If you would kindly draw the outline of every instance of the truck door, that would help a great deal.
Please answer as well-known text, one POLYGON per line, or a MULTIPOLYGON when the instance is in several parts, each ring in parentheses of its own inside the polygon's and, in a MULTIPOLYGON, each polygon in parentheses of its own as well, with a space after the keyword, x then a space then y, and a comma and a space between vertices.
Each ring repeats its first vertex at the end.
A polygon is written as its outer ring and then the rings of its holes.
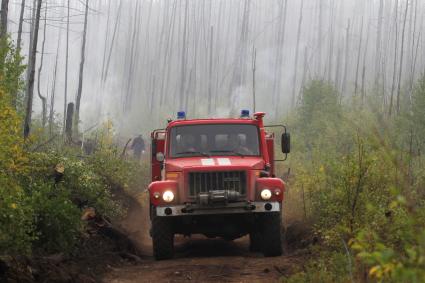
POLYGON ((270 170, 270 174, 273 178, 275 175, 275 162, 274 143, 275 137, 274 133, 266 133, 266 140, 267 148, 269 156, 270 163, 271 167, 270 170))
POLYGON ((162 162, 157 159, 157 153, 161 153, 165 154, 165 137, 166 135, 164 130, 156 130, 152 132, 151 137, 151 181, 157 181, 161 180, 162 162))

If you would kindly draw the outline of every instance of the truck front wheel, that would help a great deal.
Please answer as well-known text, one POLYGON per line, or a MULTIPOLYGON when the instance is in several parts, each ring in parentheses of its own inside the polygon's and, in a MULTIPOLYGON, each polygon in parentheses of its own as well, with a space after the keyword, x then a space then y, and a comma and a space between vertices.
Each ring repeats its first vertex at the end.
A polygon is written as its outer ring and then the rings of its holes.
POLYGON ((249 233, 250 245, 250 251, 253 252, 261 252, 261 234, 257 231, 253 231, 249 233))
POLYGON ((265 257, 269 257, 278 256, 282 255, 282 234, 281 230, 282 226, 281 220, 281 216, 280 212, 274 212, 272 213, 268 213, 262 216, 262 222, 262 251, 265 257))
POLYGON ((160 217, 154 217, 152 221, 152 230, 153 252, 154 258, 157 260, 171 259, 174 255, 174 234, 172 226, 172 223, 170 223, 169 219, 160 217))

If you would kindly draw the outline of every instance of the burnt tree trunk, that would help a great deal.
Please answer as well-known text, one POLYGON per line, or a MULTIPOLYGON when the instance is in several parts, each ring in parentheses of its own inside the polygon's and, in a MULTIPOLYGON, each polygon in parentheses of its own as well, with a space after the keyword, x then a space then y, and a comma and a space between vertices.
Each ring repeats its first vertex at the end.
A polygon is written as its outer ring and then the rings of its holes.
POLYGON ((366 77, 366 64, 368 49, 370 33, 370 29, 371 25, 370 20, 368 24, 367 33, 365 47, 363 57, 362 79, 361 88, 361 95, 362 105, 364 105, 364 103, 366 95, 365 83, 366 77))
POLYGON ((67 143, 71 143, 72 141, 72 132, 73 126, 74 108, 74 103, 69 103, 67 106, 67 113, 65 125, 65 142, 67 143))
POLYGON ((76 137, 77 136, 79 132, 78 125, 79 127, 80 113, 80 109, 82 93, 83 83, 84 72, 85 56, 86 43, 87 27, 87 23, 89 4, 89 0, 86 0, 85 7, 85 14, 84 27, 82 43, 81 52, 81 58, 79 70, 79 81, 76 99, 75 116, 75 124, 74 129, 76 137))
POLYGON ((46 96, 43 96, 40 89, 41 78, 41 74, 43 66, 45 49, 46 36, 47 18, 47 1, 46 3, 44 18, 43 37, 41 54, 40 63, 38 71, 37 88, 38 95, 42 103, 42 125, 43 129, 46 125, 47 121, 47 100, 46 96))
POLYGON ((398 85, 397 94, 396 107, 397 115, 400 111, 400 105, 401 87, 402 81, 403 65, 404 53, 405 37, 406 23, 408 10, 409 4, 409 0, 407 0, 405 9, 404 14, 401 43, 400 58, 400 62, 398 78, 398 85))
POLYGON ((391 116, 393 112, 394 100, 394 94, 396 82, 396 76, 398 48, 398 0, 396 0, 395 3, 394 19, 395 29, 394 56, 393 74, 392 81, 391 92, 389 108, 389 116, 391 116))
POLYGON ((350 51, 350 45, 349 47, 350 41, 350 20, 348 20, 348 22, 346 30, 346 35, 345 52, 344 69, 342 85, 341 94, 341 99, 345 94, 345 92, 347 87, 348 67, 350 51))
POLYGON ((378 87, 380 75, 381 67, 381 63, 382 53, 381 49, 382 43, 382 32, 383 20, 384 4, 384 0, 380 0, 379 9, 378 23, 377 32, 376 42, 375 55, 375 87, 378 87))
POLYGON ((362 15, 360 33, 360 37, 358 49, 357 56, 356 70, 355 81, 355 88, 354 95, 357 96, 358 90, 358 86, 359 70, 361 57, 361 53, 363 36, 363 23, 364 19, 362 15))
POLYGON ((279 17, 277 37, 277 43, 275 65, 274 76, 274 80, 272 94, 272 101, 274 105, 274 109, 275 116, 278 112, 280 101, 282 77, 283 63, 283 53, 284 47, 286 26, 287 10, 287 0, 283 0, 285 1, 280 1, 279 6, 280 4, 279 11, 279 17))
POLYGON ((131 88, 133 81, 133 75, 136 55, 135 55, 138 30, 138 25, 139 27, 140 23, 138 20, 139 16, 139 2, 136 2, 135 12, 133 22, 133 27, 131 43, 129 58, 130 58, 129 63, 129 67, 128 71, 126 89, 124 103, 123 108, 124 112, 131 110, 132 96, 131 88))
POLYGON ((181 54, 182 52, 181 60, 180 81, 179 102, 178 100, 179 109, 183 109, 184 103, 185 93, 184 93, 186 82, 187 59, 187 50, 188 48, 187 41, 188 35, 187 37, 188 23, 188 0, 186 0, 185 3, 184 25, 183 28, 183 40, 182 49, 181 54))
POLYGON ((63 126, 65 130, 65 128, 67 113, 68 85, 68 75, 69 55, 69 35, 70 15, 70 0, 68 0, 67 5, 68 5, 67 10, 67 22, 66 43, 66 49, 65 68, 65 77, 64 96, 64 105, 63 126))
POLYGON ((292 85, 292 93, 291 104, 292 108, 294 108, 296 100, 297 77, 298 63, 299 53, 299 49, 301 33, 303 17, 303 14, 304 0, 301 0, 298 23, 297 37, 295 53, 295 57, 294 70, 292 85))
POLYGON ((8 10, 9 0, 2 0, 1 5, 1 10, 0 14, 1 20, 0 18, 1 23, 0 32, 0 38, 2 39, 6 37, 7 33, 7 28, 8 14, 8 10))
POLYGON ((18 30, 17 41, 17 47, 19 51, 21 48, 22 33, 23 27, 24 18, 25 6, 26 0, 22 0, 21 5, 20 14, 18 30))
POLYGON ((58 42, 56 54, 54 69, 53 76, 53 82, 52 86, 50 103, 49 118, 49 135, 52 136, 53 134, 54 113, 54 108, 56 92, 57 71, 58 67, 59 50, 60 46, 60 35, 58 35, 58 42))
POLYGON ((120 1, 118 8, 116 19, 114 26, 114 28, 111 41, 105 68, 102 79, 103 83, 105 83, 107 79, 109 70, 109 67, 113 50, 115 44, 115 40, 118 27, 120 21, 122 6, 122 2, 120 1))
POLYGON ((31 129, 32 109, 33 100, 34 82, 35 72, 36 56, 38 39, 38 35, 40 16, 42 0, 38 0, 37 4, 35 20, 33 33, 33 37, 31 49, 31 59, 29 63, 29 75, 27 88, 26 93, 27 101, 25 117, 24 126, 24 138, 28 138, 31 129))

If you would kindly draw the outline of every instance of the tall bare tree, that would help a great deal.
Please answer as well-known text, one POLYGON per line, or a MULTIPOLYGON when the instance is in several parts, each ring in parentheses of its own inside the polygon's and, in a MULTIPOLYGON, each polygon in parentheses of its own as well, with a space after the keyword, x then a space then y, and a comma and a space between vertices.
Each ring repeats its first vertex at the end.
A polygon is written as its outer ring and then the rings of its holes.
POLYGON ((51 94, 50 102, 49 119, 49 133, 51 137, 53 133, 54 113, 55 102, 56 92, 57 72, 58 68, 58 64, 60 47, 60 40, 61 38, 59 33, 58 38, 56 54, 54 69, 53 74, 53 80, 51 94))
POLYGON ((399 1, 395 0, 394 15, 394 26, 395 30, 394 51, 394 58, 393 73, 391 91, 390 97, 389 112, 389 116, 391 116, 393 112, 394 102, 394 93, 396 85, 396 80, 398 51, 398 47, 399 43, 398 42, 399 37, 398 20, 398 9, 399 1))
POLYGON ((303 16, 304 0, 301 0, 299 13, 298 22, 297 37, 295 53, 294 71, 293 76, 292 85, 292 89, 291 106, 293 107, 295 106, 296 98, 297 78, 298 63, 299 53, 299 48, 301 35, 303 16))
POLYGON ((128 66, 126 89, 124 103, 124 111, 126 112, 130 110, 131 108, 132 96, 131 87, 133 83, 135 65, 136 63, 136 51, 138 39, 137 35, 139 34, 140 18, 139 11, 140 7, 139 2, 136 2, 136 6, 134 10, 133 27, 132 35, 131 40, 131 45, 129 57, 130 58, 128 66))
POLYGON ((363 105, 365 100, 366 94, 366 90, 365 86, 366 82, 366 63, 368 51, 370 35, 370 30, 371 24, 369 20, 367 31, 366 41, 363 55, 363 59, 362 76, 361 91, 362 105, 363 105))
POLYGON ((287 10, 288 0, 280 1, 279 2, 278 24, 277 33, 276 52, 275 59, 274 74, 272 94, 272 102, 274 106, 275 113, 277 113, 280 103, 281 89, 282 79, 283 61, 284 47, 286 26, 287 10))
POLYGON ((375 55, 375 83, 375 87, 377 87, 379 82, 381 67, 381 62, 382 52, 381 48, 382 42, 382 34, 384 6, 384 0, 380 0, 379 9, 378 21, 377 32, 376 40, 375 55))
POLYGON ((185 7, 183 31, 183 39, 181 55, 180 76, 181 76, 180 81, 179 102, 178 100, 179 109, 182 109, 184 105, 185 93, 184 94, 186 83, 187 62, 188 50, 188 44, 187 40, 188 28, 188 22, 189 18, 188 11, 189 11, 188 0, 185 0, 185 7))
POLYGON ((64 103, 63 114, 64 112, 63 119, 63 133, 65 136, 65 128, 67 116, 68 102, 68 79, 69 59, 69 35, 70 29, 69 31, 70 25, 70 0, 68 0, 67 3, 67 14, 66 35, 66 39, 65 70, 65 75, 64 96, 64 103))
POLYGON ((33 32, 34 32, 33 36, 31 52, 31 59, 29 63, 29 78, 27 86, 26 95, 27 99, 26 100, 27 104, 26 106, 24 126, 24 138, 28 138, 31 128, 32 112, 33 100, 34 82, 35 72, 36 56, 37 50, 38 36, 40 17, 41 10, 42 0, 38 0, 37 3, 36 13, 33 32))
POLYGON ((0 38, 4 38, 6 36, 8 29, 7 31, 8 17, 8 10, 9 0, 2 0, 1 4, 0 19, 0 38))
POLYGON ((361 57, 362 43, 363 37, 364 17, 362 16, 360 27, 359 46, 358 45, 357 60, 356 66, 355 83, 355 88, 354 95, 356 96, 358 92, 358 84, 359 70, 361 57))
POLYGON ((402 77, 404 62, 403 63, 404 56, 405 36, 406 26, 407 16, 409 5, 409 0, 406 0, 404 15, 402 33, 401 45, 400 56, 400 62, 398 78, 398 82, 397 97, 396 105, 397 115, 400 111, 400 101, 401 91, 402 77))
POLYGON ((344 68, 342 86, 341 93, 341 97, 346 95, 347 84, 348 74, 348 69, 350 54, 350 20, 348 20, 346 31, 345 44, 345 53, 344 68))
POLYGON ((40 87, 41 81, 41 75, 43 67, 44 58, 45 50, 46 37, 47 21, 47 2, 46 2, 44 14, 44 15, 43 37, 41 55, 39 68, 38 71, 37 88, 38 96, 42 103, 42 123, 43 129, 46 125, 47 121, 47 97, 42 95, 40 87))
POLYGON ((85 5, 85 9, 84 26, 82 43, 81 50, 81 58, 79 70, 79 80, 77 92, 76 101, 74 125, 74 131, 77 136, 79 132, 78 126, 79 128, 80 114, 80 109, 82 94, 83 83, 84 73, 85 55, 86 49, 87 25, 88 14, 89 6, 89 0, 86 0, 85 5))

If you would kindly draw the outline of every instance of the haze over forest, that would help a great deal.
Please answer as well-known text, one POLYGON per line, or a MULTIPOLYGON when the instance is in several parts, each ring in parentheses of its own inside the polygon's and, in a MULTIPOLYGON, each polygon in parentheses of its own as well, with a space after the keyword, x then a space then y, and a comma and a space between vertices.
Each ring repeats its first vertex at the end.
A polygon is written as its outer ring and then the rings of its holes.
MULTIPOLYGON (((81 129, 86 129, 110 117, 119 132, 126 136, 163 126, 166 118, 173 117, 178 110, 186 110, 189 117, 230 116, 245 108, 252 109, 253 78, 255 73, 256 110, 270 113, 269 119, 281 119, 298 103, 301 85, 314 77, 332 82, 341 93, 341 100, 357 95, 360 99, 370 96, 376 97, 379 107, 397 109, 405 98, 410 96, 413 83, 425 66, 424 37, 425 2, 417 0, 226 0, 90 0, 87 22, 87 37, 81 106, 81 129), (254 56, 256 69, 253 73, 254 56)), ((84 24, 85 0, 50 0, 42 3, 36 71, 43 62, 40 78, 40 93, 47 98, 48 109, 53 109, 58 123, 62 123, 65 88, 68 102, 73 102, 77 92, 84 24), (68 83, 65 84, 67 33, 67 19, 69 19, 69 40, 68 83), (41 61, 44 33, 45 37, 44 55, 41 61), (53 108, 51 107, 53 92, 55 97, 53 108)), ((32 8, 36 1, 26 0, 23 30, 23 55, 28 56, 32 8)), ((16 40, 22 0, 14 0, 10 2, 8 30, 16 40)), ((34 116, 41 114, 41 99, 34 97, 34 116)))

